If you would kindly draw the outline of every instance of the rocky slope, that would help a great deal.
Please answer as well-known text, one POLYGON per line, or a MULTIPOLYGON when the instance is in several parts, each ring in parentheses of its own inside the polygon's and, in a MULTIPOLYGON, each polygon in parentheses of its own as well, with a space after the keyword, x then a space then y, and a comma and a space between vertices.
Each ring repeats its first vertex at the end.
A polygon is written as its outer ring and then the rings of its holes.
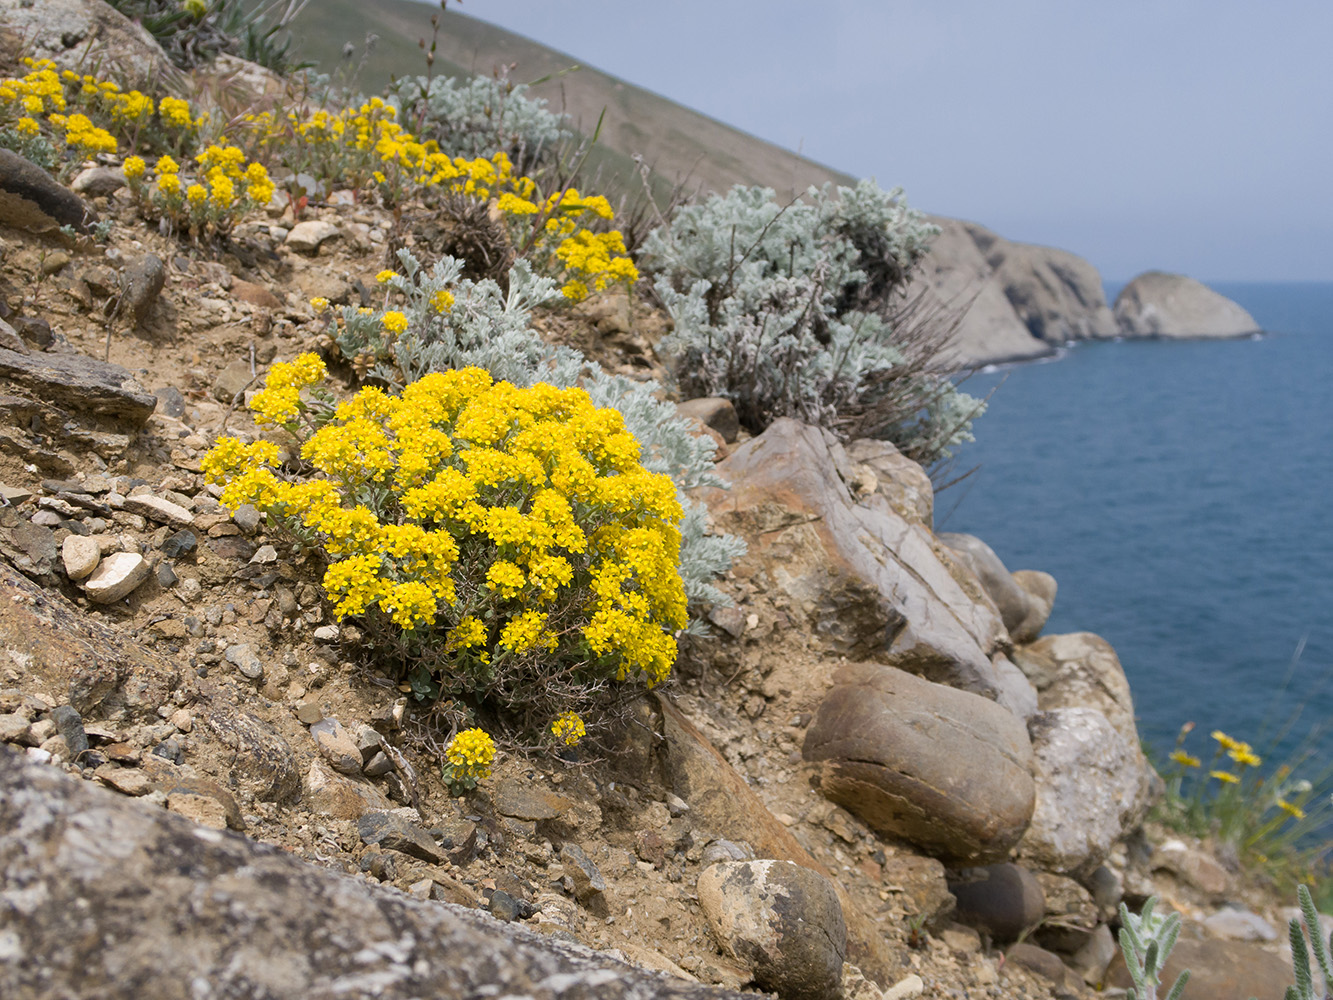
MULTIPOLYGON (((723 403, 699 404, 731 488, 705 493, 717 527, 746 537, 750 552, 722 582, 735 606, 712 609, 713 638, 684 641, 673 683, 624 705, 625 723, 602 742, 565 756, 503 755, 491 780, 455 799, 440 777, 441 731, 362 650, 355 623, 331 621, 313 562, 251 509, 223 510, 200 474, 200 457, 219 433, 258 435, 241 402, 267 365, 320 344, 311 296, 361 305, 384 264, 393 215, 338 192, 295 218, 249 219, 224 247, 192 247, 138 221, 113 168, 81 174, 71 190, 39 177, 0 207, 0 744, 0 995, 129 997, 530 994, 534 996, 707 995, 755 987, 791 997, 1083 997, 1116 980, 1111 941, 1116 905, 1158 893, 1187 915, 1198 996, 1279 996, 1281 962, 1275 903, 1204 849, 1143 824, 1156 784, 1139 751, 1130 691, 1113 649, 1093 635, 1042 636, 1056 582, 1039 571, 1010 572, 979 539, 933 532, 933 493, 926 473, 879 441, 842 442, 788 419, 741 441, 723 403), (54 224, 74 198, 112 223, 105 243, 67 240, 54 224), (1268 969, 1259 988, 1236 977, 1268 969)), ((643 303, 610 296, 541 316, 542 328, 631 375, 654 371, 663 319, 643 303)))

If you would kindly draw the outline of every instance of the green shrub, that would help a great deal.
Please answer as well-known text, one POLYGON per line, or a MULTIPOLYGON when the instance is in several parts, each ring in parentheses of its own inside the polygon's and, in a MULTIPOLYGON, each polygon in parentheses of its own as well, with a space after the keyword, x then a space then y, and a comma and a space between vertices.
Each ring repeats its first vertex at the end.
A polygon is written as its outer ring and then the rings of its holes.
POLYGON ((953 445, 970 439, 970 422, 984 406, 956 389, 940 365, 949 330, 904 321, 903 286, 937 230, 904 204, 899 190, 885 192, 869 180, 853 189, 811 189, 804 198, 781 208, 770 189, 739 187, 677 210, 669 226, 656 230, 645 242, 644 266, 657 276, 656 289, 676 327, 661 346, 672 355, 683 396, 718 395, 732 399, 743 424, 754 434, 784 415, 824 426, 846 437, 880 437, 892 441, 908 456, 927 463, 946 456, 953 445))

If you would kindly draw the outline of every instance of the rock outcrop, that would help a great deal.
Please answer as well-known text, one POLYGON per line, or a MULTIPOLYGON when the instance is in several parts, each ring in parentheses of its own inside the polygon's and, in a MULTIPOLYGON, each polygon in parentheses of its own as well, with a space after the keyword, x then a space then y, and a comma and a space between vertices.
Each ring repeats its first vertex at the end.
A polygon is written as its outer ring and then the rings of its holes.
POLYGON ((286 852, 229 832, 196 825, 180 817, 98 788, 0 748, 0 865, 8 904, 0 908, 0 994, 9 997, 128 996, 129 983, 142 1000, 193 995, 204 982, 211 995, 240 997, 373 995, 386 998, 480 995, 715 998, 741 995, 658 976, 447 903, 423 901, 300 861, 286 852))
POLYGON ((1226 338, 1251 336, 1262 332, 1261 327, 1247 311, 1231 300, 1189 277, 1151 270, 1136 277, 1117 296, 1113 312, 1123 335, 1130 337, 1157 338, 1226 338))
POLYGON ((936 217, 931 220, 942 229, 912 284, 912 291, 921 294, 928 305, 960 319, 951 350, 955 362, 964 367, 1000 362, 1030 360, 1053 355, 1058 348, 1073 341, 1116 337, 1119 329, 1107 304, 1100 277, 1092 264, 1064 250, 1012 242, 975 223, 936 217))
POLYGON ((787 593, 809 617, 815 630, 840 652, 859 657, 877 657, 911 672, 992 698, 998 693, 991 656, 1006 637, 998 613, 978 589, 971 594, 953 573, 932 533, 920 523, 907 522, 878 491, 855 499, 847 482, 857 482, 859 471, 840 444, 825 431, 782 418, 718 465, 718 474, 733 484, 730 490, 709 490, 704 494, 720 529, 745 537, 777 588, 787 593))

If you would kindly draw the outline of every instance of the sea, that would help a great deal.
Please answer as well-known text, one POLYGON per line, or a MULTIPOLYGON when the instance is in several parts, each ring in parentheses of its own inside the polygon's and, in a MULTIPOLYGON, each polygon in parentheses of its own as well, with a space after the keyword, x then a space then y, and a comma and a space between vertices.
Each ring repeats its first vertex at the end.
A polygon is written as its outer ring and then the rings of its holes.
POLYGON ((1045 633, 1091 631, 1115 647, 1133 690, 1141 737, 1159 756, 1170 752, 1184 723, 1196 724, 1185 747, 1211 757, 1215 728, 1282 758, 1306 744, 1326 764, 1333 760, 1333 733, 1318 729, 1333 722, 1333 283, 1219 283, 1211 286, 1245 307, 1268 333, 1259 338, 1221 341, 1111 341, 1076 345, 1058 359, 978 373, 963 388, 974 395, 989 395, 989 409, 974 427, 976 440, 957 449, 953 474, 972 473, 936 496, 936 529, 974 534, 989 544, 1010 569, 1042 569, 1056 577, 1059 592, 1045 633))

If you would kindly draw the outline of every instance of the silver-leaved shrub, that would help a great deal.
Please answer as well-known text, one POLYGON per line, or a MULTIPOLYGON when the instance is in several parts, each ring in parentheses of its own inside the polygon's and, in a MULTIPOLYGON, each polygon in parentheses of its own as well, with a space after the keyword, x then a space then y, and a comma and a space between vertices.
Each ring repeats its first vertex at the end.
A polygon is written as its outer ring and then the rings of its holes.
POLYGON ((671 475, 686 511, 681 527, 680 572, 694 614, 701 604, 730 602, 712 582, 746 551, 744 542, 734 536, 710 533, 706 506, 685 494, 699 486, 726 486, 713 470, 716 445, 710 438, 692 433, 691 424, 677 414, 675 404, 657 398, 658 383, 612 375, 571 347, 547 344, 531 326, 532 310, 562 297, 556 280, 534 274, 524 259, 516 261, 509 273, 507 292, 491 279, 477 280, 461 277, 462 263, 446 256, 427 269, 407 249, 397 253, 401 269, 385 286, 401 295, 407 329, 390 343, 385 339, 380 314, 347 307, 327 330, 343 356, 354 358, 369 350, 380 362, 371 374, 387 384, 409 384, 432 372, 471 367, 485 368, 496 379, 524 388, 540 381, 564 388, 577 385, 587 391, 595 406, 618 409, 642 449, 641 462, 648 471, 671 475), (443 293, 449 295, 449 307, 440 309, 443 293))
POLYGON ((510 83, 506 78, 479 76, 464 80, 428 77, 406 77, 393 83, 389 100, 399 111, 398 121, 424 141, 436 140, 444 153, 469 159, 505 151, 520 174, 527 173, 558 143, 572 134, 562 126, 564 117, 549 110, 545 99, 526 96, 527 85, 510 83))
POLYGON ((950 447, 971 438, 970 423, 984 405, 957 389, 941 359, 951 331, 946 319, 915 312, 902 295, 911 273, 939 230, 904 203, 901 190, 883 191, 873 181, 863 180, 854 188, 811 188, 804 197, 782 207, 770 189, 741 186, 677 210, 669 225, 652 232, 645 243, 643 265, 656 276, 655 289, 674 320, 674 332, 661 346, 672 356, 682 395, 731 398, 745 427, 756 434, 778 417, 787 416, 830 428, 844 437, 877 437, 891 441, 912 458, 927 464, 948 455, 950 447))

